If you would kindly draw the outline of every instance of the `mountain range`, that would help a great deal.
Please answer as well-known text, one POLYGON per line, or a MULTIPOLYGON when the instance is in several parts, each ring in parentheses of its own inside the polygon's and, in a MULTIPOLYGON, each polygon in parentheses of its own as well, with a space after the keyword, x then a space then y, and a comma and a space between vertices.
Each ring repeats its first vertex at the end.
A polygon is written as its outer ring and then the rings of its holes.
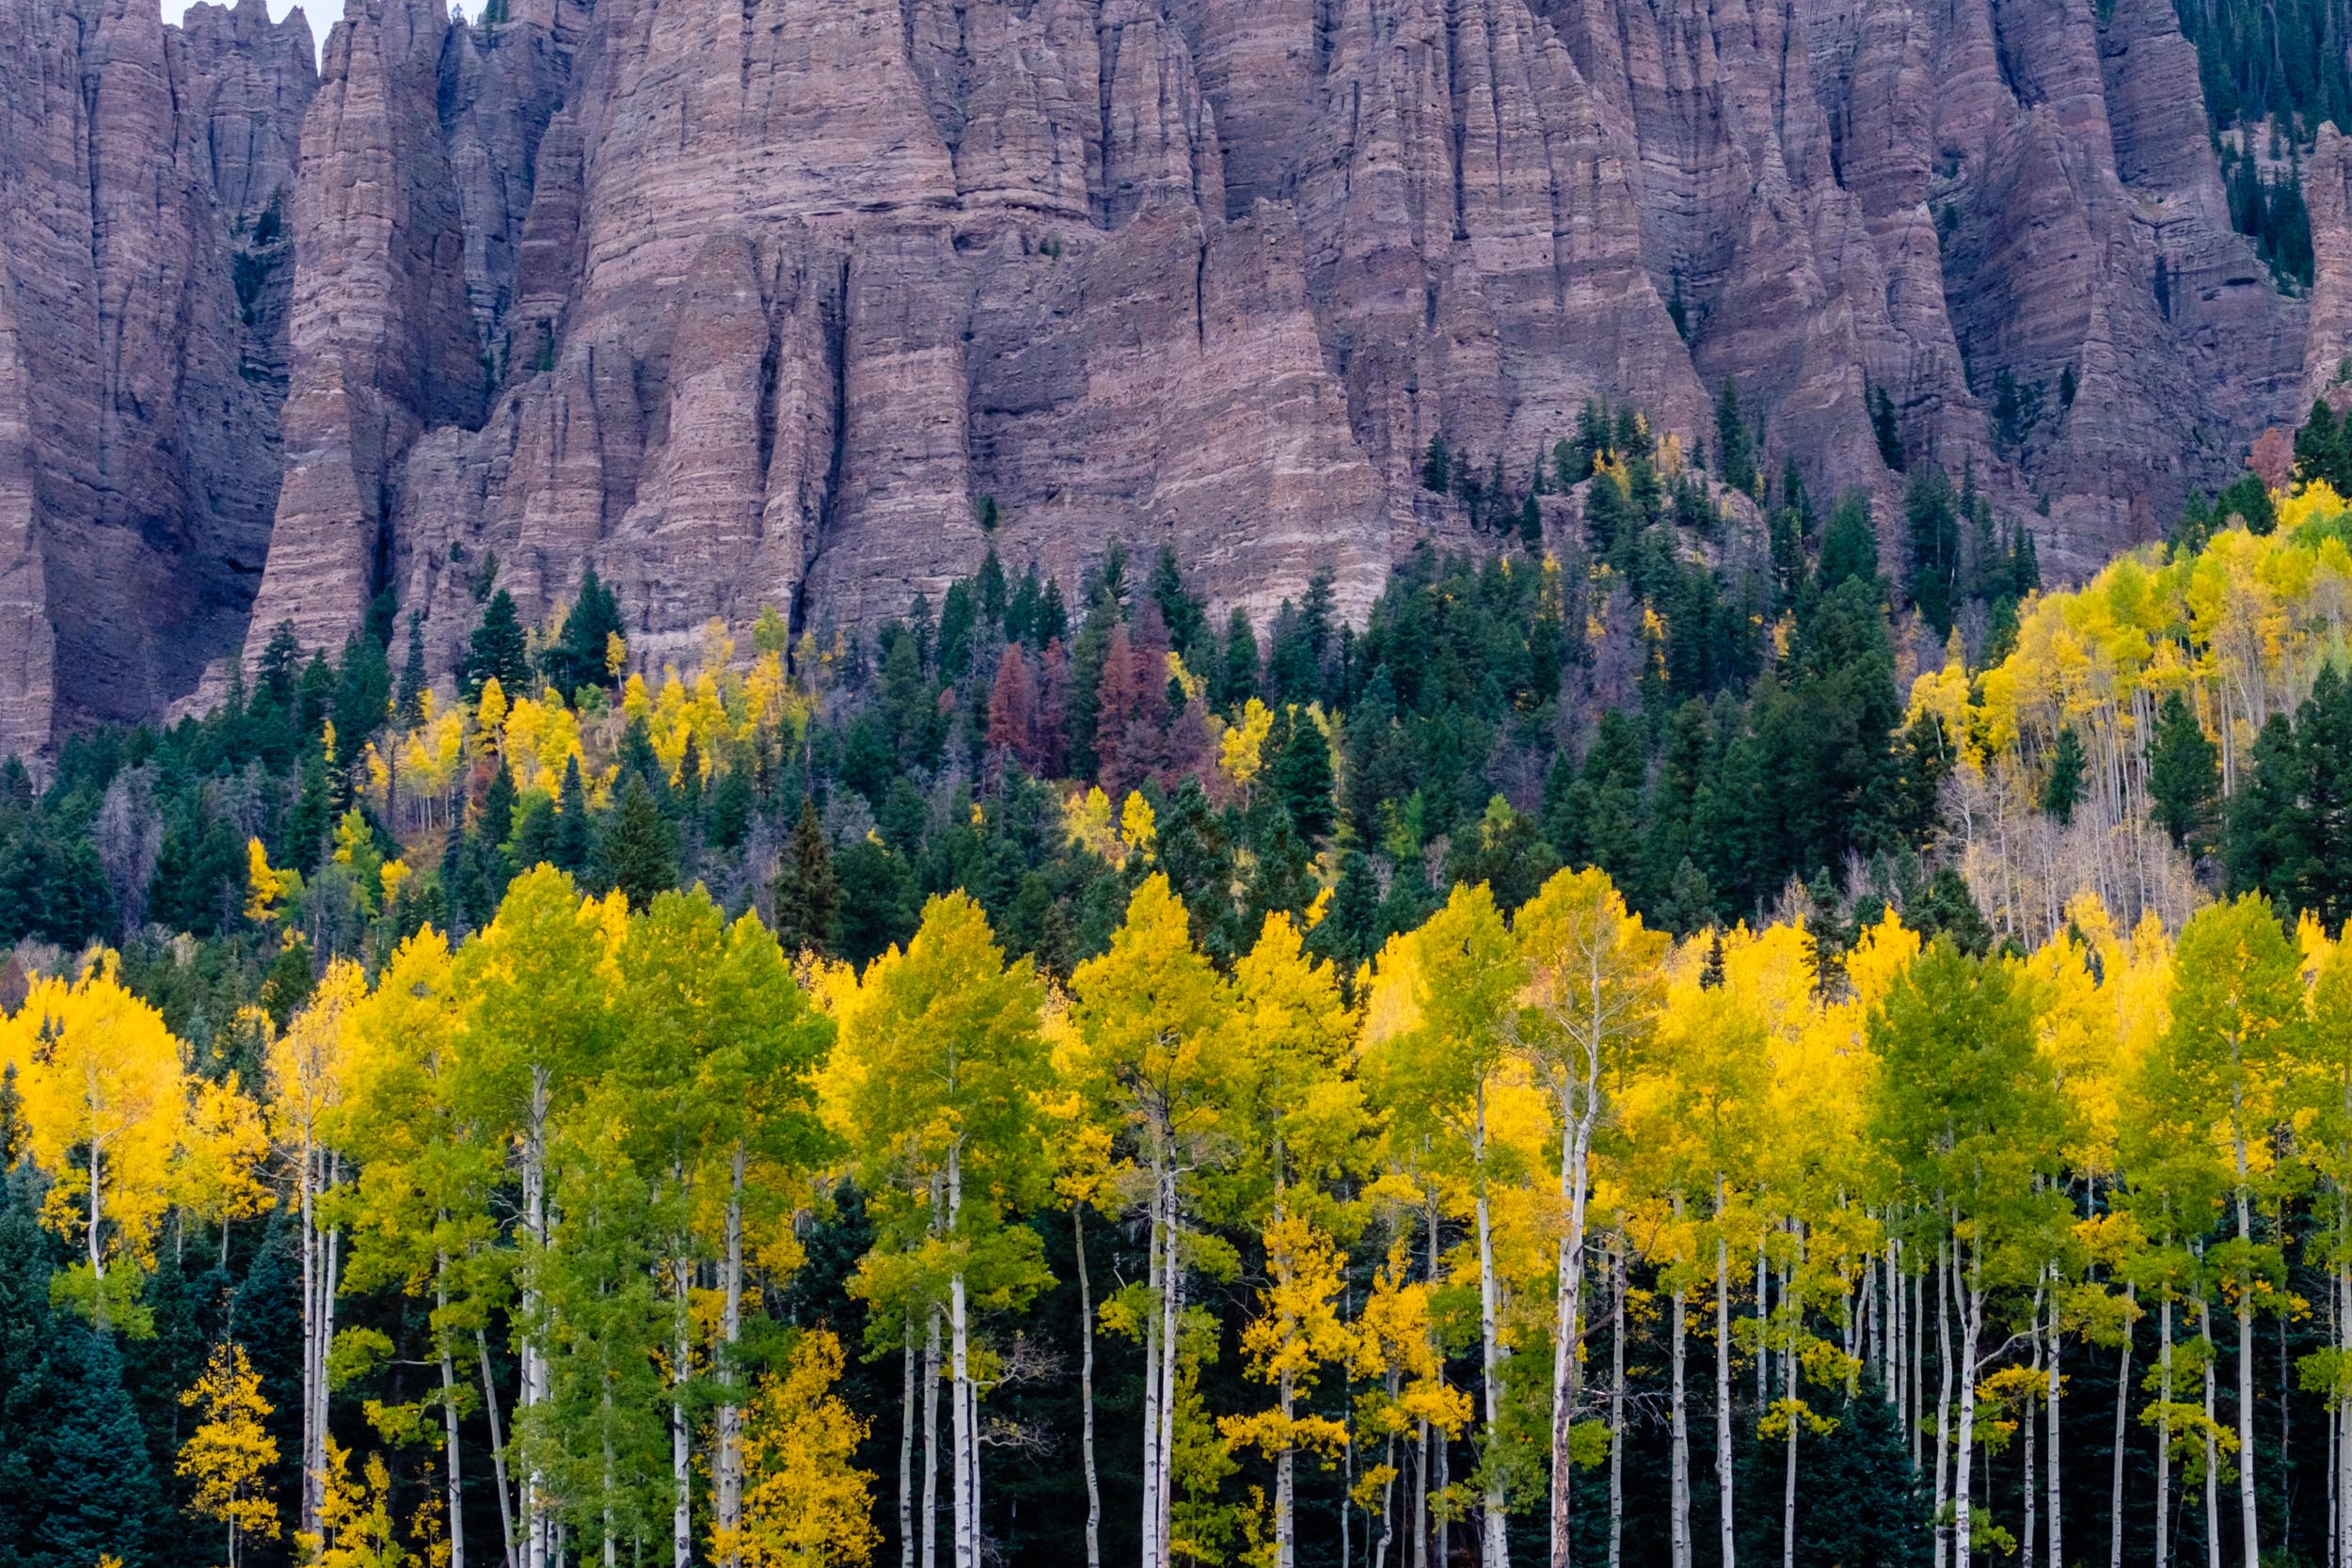
POLYGON ((1468 540, 1464 503, 1424 483, 1433 446, 1459 471, 1522 487, 1590 398, 1632 404, 1700 461, 1727 397, 1817 493, 1867 490, 1891 540, 1908 468, 1969 469, 2062 578, 2160 533, 2191 490, 2225 483, 2263 429, 2294 419, 2352 366, 2352 145, 2325 126, 2296 163, 2312 234, 2312 279, 2284 284, 2237 230, 2195 50, 2168 0, 497 0, 471 24, 427 0, 356 0, 318 52, 303 17, 199 4, 167 27, 151 0, 0 0, 0 752, 44 752, 72 729, 201 701, 282 626, 332 652, 381 604, 418 621, 434 668, 453 664, 494 582, 534 622, 559 611, 591 564, 618 597, 632 659, 654 664, 771 607, 818 634, 873 626, 998 556, 1073 582, 1111 543, 1170 550, 1213 606, 1263 619, 1323 574, 1341 614, 1360 614, 1418 540, 1468 540))

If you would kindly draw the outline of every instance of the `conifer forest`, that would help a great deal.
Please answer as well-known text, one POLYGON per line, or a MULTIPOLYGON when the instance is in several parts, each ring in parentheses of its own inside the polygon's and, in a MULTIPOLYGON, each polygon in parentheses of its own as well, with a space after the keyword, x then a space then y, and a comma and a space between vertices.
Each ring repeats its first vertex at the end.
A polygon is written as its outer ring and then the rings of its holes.
POLYGON ((1592 405, 1523 490, 1427 452, 1425 483, 1466 498, 1481 546, 1416 555, 1356 620, 1320 585, 1264 626, 1211 616, 1171 558, 1108 553, 1076 594, 997 561, 871 637, 794 638, 779 614, 650 673, 593 572, 560 617, 530 626, 486 570, 458 678, 430 682, 417 627, 386 601, 333 659, 281 638, 203 715, 87 732, 0 777, 0 1564, 8 1568, 970 1568, 1007 1563, 1160 1567, 2352 1568, 2352 439, 2322 404, 2275 485, 2247 480, 2069 591, 2044 589, 2030 531, 1994 516, 1970 475, 1915 466, 1885 534, 1863 497, 1812 499, 1725 393, 1706 470, 1631 411, 1592 405), (1547 543, 1541 498, 1581 487, 1581 535, 1547 543))

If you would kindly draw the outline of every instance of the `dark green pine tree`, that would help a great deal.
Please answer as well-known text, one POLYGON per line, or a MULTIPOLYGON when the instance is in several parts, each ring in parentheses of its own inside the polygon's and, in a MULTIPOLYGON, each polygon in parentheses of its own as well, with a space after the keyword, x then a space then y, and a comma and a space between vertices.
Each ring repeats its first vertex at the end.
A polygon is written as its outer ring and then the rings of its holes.
POLYGON ((813 800, 805 798, 771 887, 773 925, 779 942, 787 953, 830 954, 835 938, 842 893, 835 878, 831 855, 813 800))
POLYGON ((677 848, 675 831, 641 777, 631 776, 611 821, 599 837, 596 859, 606 883, 623 894, 632 910, 644 910, 658 894, 674 889, 677 879, 677 848))
POLYGON ((13 1567, 27 1560, 36 1527, 46 1512, 40 1462, 50 1414, 43 1378, 44 1353, 52 1333, 49 1295, 54 1243, 38 1222, 44 1184, 32 1169, 14 1167, 12 1152, 20 1136, 13 1065, 0 1070, 0 1106, 8 1119, 0 1129, 0 1560, 13 1567))
POLYGON ((2300 863, 2283 892, 2283 901, 2295 910, 2313 912, 2332 930, 2352 916, 2352 685, 2331 666, 2325 666, 2317 677, 2312 693, 2299 709, 2295 728, 2301 787, 2296 818, 2301 840, 2300 863))
POLYGON ((389 715, 393 687, 385 646, 371 636, 355 634, 346 640, 338 672, 338 682, 333 705, 339 759, 347 763, 358 757, 362 744, 384 726, 389 715))
POLYGON ((412 611, 408 617, 405 652, 396 689, 396 704, 401 723, 413 726, 422 718, 421 696, 430 685, 425 664, 421 614, 412 611))
POLYGON ((2169 693, 2160 709, 2151 749, 2148 784, 2153 817, 2179 847, 2195 856, 2206 850, 2219 788, 2217 751, 2179 691, 2169 693))
POLYGON ((1906 515, 1910 541, 1909 586, 1914 605, 1939 638, 1951 630, 1961 562, 1960 511, 1949 480, 1939 466, 1930 465, 1913 476, 1906 494, 1906 515))
POLYGON ((2062 825, 2070 824, 2074 811, 2081 801, 2085 792, 2086 756, 2078 735, 2071 724, 2060 727, 2053 751, 2040 802, 2042 812, 2062 825))
POLYGON ((2257 736, 2240 778, 2223 811, 2222 852, 2230 893, 2263 892, 2282 905, 2292 904, 2289 889, 2302 877, 2309 847, 2301 805, 2306 787, 2301 752, 2293 725, 2285 714, 2272 714, 2257 736))
POLYGON ((1251 696, 1260 695, 1261 656, 1256 634, 1246 612, 1237 606, 1229 616, 1222 655, 1214 679, 1210 701, 1219 709, 1236 709, 1251 696))
POLYGON ((40 1381, 43 1411, 34 1463, 40 1481, 40 1515, 32 1530, 25 1568, 87 1568, 108 1554, 131 1564, 151 1560, 154 1532, 164 1519, 164 1502, 134 1403, 124 1386, 120 1357, 111 1336, 68 1312, 52 1314, 40 1381))
POLYGON ((480 625, 476 627, 458 671, 459 686, 469 698, 477 696, 489 679, 497 678, 510 700, 527 693, 530 673, 527 640, 510 594, 502 588, 492 594, 480 625))
POLYGON ((586 570, 559 638, 542 653, 541 673, 548 683, 567 695, 583 688, 601 688, 611 683, 606 656, 611 637, 624 630, 616 600, 591 565, 586 570))
POLYGON ((1265 744, 1271 754, 1266 771, 1271 791, 1288 815, 1291 825, 1302 842, 1312 843, 1329 835, 1335 821, 1333 796, 1334 780, 1327 741, 1322 730, 1304 710, 1287 707, 1277 716, 1265 744))
POLYGON ((1867 493, 1852 490, 1839 502, 1825 529, 1816 578, 1816 589, 1823 594, 1848 579, 1876 582, 1880 568, 1877 540, 1867 493))
POLYGON ((559 791, 557 816, 548 860, 558 868, 579 878, 587 872, 595 855, 596 841, 578 756, 568 759, 565 773, 559 791))

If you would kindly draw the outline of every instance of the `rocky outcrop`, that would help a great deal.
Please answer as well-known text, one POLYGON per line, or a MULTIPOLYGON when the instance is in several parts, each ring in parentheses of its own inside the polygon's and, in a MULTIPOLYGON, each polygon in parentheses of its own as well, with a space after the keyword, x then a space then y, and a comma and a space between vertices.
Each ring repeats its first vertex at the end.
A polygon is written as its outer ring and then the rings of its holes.
POLYGON ((2229 221, 2191 51, 2164 0, 516 0, 497 26, 452 24, 437 0, 357 0, 328 40, 315 101, 290 31, 199 6, 182 31, 130 21, 121 0, 22 0, 6 17, 31 69, 0 88, 2 177, 60 199, 14 203, 0 331, 0 639, 22 679, 0 694, 11 736, 155 705, 233 640, 264 534, 268 562, 244 633, 248 656, 286 621, 310 646, 338 645, 381 592, 422 618, 432 657, 453 659, 495 580, 536 618, 557 611, 591 562, 617 589, 636 656, 656 661, 771 605, 810 629, 862 627, 940 592, 991 550, 1072 581, 1110 545, 1172 548, 1216 605, 1263 616, 1326 572, 1343 607, 1361 610, 1398 554, 1457 521, 1417 483, 1431 441, 1516 486, 1593 397, 1633 403, 1699 450, 1725 385, 1817 493, 1868 489, 1892 537, 1905 467, 1967 465, 2061 573, 2157 531, 2188 487, 2228 476, 2252 432, 2286 416, 2352 352, 2352 159, 2329 132, 2308 166, 2320 277, 2309 301, 2281 295, 2229 221), (144 137, 184 149, 164 200, 124 204, 109 182, 144 137), (106 657, 63 627, 78 606, 140 605, 135 653, 106 657), (133 515, 174 520, 115 556, 94 544, 133 515))
POLYGON ((164 27, 152 5, 132 0, 30 0, 0 8, 0 47, 11 64, 0 82, 0 750, 40 750, 72 726, 149 714, 193 687, 207 658, 237 645, 268 544, 278 485, 288 244, 282 217, 295 129, 315 85, 310 35, 299 12, 273 25, 262 2, 192 8, 184 29, 164 27))

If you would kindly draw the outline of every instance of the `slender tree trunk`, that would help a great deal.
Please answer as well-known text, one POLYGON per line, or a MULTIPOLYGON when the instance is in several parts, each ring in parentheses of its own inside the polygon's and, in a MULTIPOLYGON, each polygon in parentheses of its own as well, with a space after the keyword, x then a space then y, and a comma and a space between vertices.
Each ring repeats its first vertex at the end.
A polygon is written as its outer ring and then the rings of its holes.
POLYGON ((1566 1220, 1558 1253, 1551 1397, 1549 1522, 1551 1568, 1565 1568, 1571 1558, 1570 1521, 1574 1467, 1571 1449, 1575 1402, 1575 1377, 1581 1336, 1588 1170, 1587 1148, 1593 1118, 1594 1090, 1588 1081, 1581 1113, 1572 1095, 1564 1097, 1562 1155, 1558 1187, 1566 1220))
MULTIPOLYGON (((2241 1533, 2241 1561, 2249 1568, 2258 1568, 2261 1561, 2259 1515, 2256 1494, 2253 1294, 2249 1291, 2240 1291, 2236 1307, 2237 1346, 2236 1388, 2239 1442, 2238 1473, 2241 1533)), ((2248 1154, 2242 1132, 2235 1141, 2239 1184, 2235 1203, 2238 1238, 2244 1250, 2252 1247, 2250 1212, 2247 1187, 2248 1154)))
POLYGON ((741 1408, 737 1391, 739 1372, 736 1358, 740 1337, 743 1275, 743 1204, 746 1153, 739 1140, 732 1150, 722 1280, 723 1298, 719 1373, 723 1397, 716 1411, 715 1509, 717 1528, 729 1544, 722 1568, 735 1568, 741 1557, 734 1543, 741 1521, 741 1408))
MULTIPOLYGON (((1678 1260, 1670 1293, 1669 1348, 1671 1390, 1670 1512, 1670 1568, 1692 1568, 1689 1421, 1686 1379, 1686 1294, 1684 1275, 1678 1260)), ((1678 1190, 1674 1196, 1676 1217, 1681 1219, 1682 1199, 1678 1190)))
MULTIPOLYGON (((1146 1375, 1143 1409, 1143 1443, 1140 1510, 1142 1568, 1168 1568, 1158 1533, 1159 1409, 1161 1399, 1161 1318, 1154 1310, 1147 1323, 1145 1340, 1146 1375)), ((1152 1174, 1148 1227, 1148 1274, 1155 1291, 1163 1287, 1162 1252, 1171 1244, 1160 1209, 1161 1181, 1156 1168, 1152 1174)))
POLYGON ((672 1263, 674 1304, 670 1411, 673 1509, 672 1528, 673 1568, 691 1568, 692 1551, 691 1509, 691 1430, 687 1408, 687 1387, 691 1366, 691 1319, 689 1313, 692 1266, 686 1257, 687 1240, 681 1236, 676 1243, 678 1254, 672 1263))
MULTIPOLYGON (((1499 1339, 1499 1292, 1486 1181, 1486 1085, 1482 1080, 1477 1089, 1473 1153, 1476 1175, 1475 1216, 1480 1274, 1484 1417, 1489 1444, 1500 1442, 1501 1369, 1506 1354, 1499 1339)), ((1484 1568, 1506 1568, 1508 1556, 1504 1493, 1499 1477, 1489 1484, 1484 1496, 1480 1558, 1484 1568)))
MULTIPOLYGON (((1944 1568, 1950 1560, 1955 1534, 1953 1519, 1948 1516, 1953 1498, 1949 1467, 1954 1371, 1949 1326, 1951 1285, 1951 1243, 1939 1238, 1937 1255, 1937 1326, 1939 1382, 1933 1474, 1933 1498, 1935 1525, 1934 1568, 1944 1568)), ((1958 1512, 1964 1514, 1964 1497, 1958 1512)))
POLYGON ((1621 1568, 1624 1506, 1623 1462, 1626 1384, 1625 1337, 1627 1322, 1625 1300, 1627 1275, 1624 1235, 1620 1230, 1613 1239, 1612 1274, 1612 1375, 1610 1397, 1610 1513, 1607 1568, 1621 1568))
MULTIPOLYGON (((1416 1458, 1414 1547, 1412 1568, 1432 1568, 1431 1546, 1435 1545, 1434 1568, 1446 1568, 1445 1527, 1442 1522, 1433 1522, 1428 1506, 1434 1468, 1436 1489, 1442 1490, 1446 1483, 1445 1433, 1424 1418, 1419 1421, 1416 1458)), ((1425 1199, 1426 1279, 1433 1290, 1439 1281, 1441 1212, 1434 1193, 1425 1199)), ((1442 1378, 1444 1354, 1431 1327, 1431 1349, 1442 1378)))
POLYGON ((1081 1458, 1088 1500, 1086 1533, 1087 1568, 1100 1568, 1101 1496, 1095 1459, 1093 1382, 1094 1364, 1093 1314, 1081 1204, 1073 1201, 1071 1209, 1080 1305, 1081 1381, 1081 1458))
POLYGON ((491 1434, 491 1456, 501 1516, 504 1568, 516 1568, 516 1528, 505 1464, 503 1441, 494 1380, 484 1330, 476 1328, 475 1336, 483 1393, 491 1434))
MULTIPOLYGON (((949 1277, 949 1307, 953 1538, 954 1568, 977 1568, 979 1559, 975 1392, 970 1376, 966 1285, 961 1268, 949 1277)), ((961 1146, 950 1144, 946 1163, 947 1236, 960 1233, 961 1201, 961 1146)))
POLYGON ((1724 1233, 1725 1199, 1724 1177, 1719 1172, 1715 1179, 1716 1255, 1715 1286, 1716 1335, 1714 1406, 1720 1555, 1722 1568, 1735 1568, 1735 1495, 1732 1444, 1731 1362, 1733 1349, 1728 1285, 1728 1246, 1724 1233))
POLYGON ((914 1521, 914 1449, 917 1415, 917 1352, 913 1318, 908 1315, 903 1323, 901 1431, 898 1462, 898 1512, 901 1568, 917 1568, 918 1543, 914 1521))
POLYGON ((1962 1342, 1958 1370, 1960 1385, 1954 1497, 1956 1503, 1954 1560, 1958 1568, 1970 1568, 1972 1558, 1972 1475, 1975 1418, 1974 1376, 1978 1364, 1978 1351, 1984 1320, 1985 1291, 1976 1280, 1976 1264, 1972 1257, 1969 1282, 1955 1291, 1961 1297, 1962 1342))
MULTIPOLYGON (((2331 1426, 2331 1461, 2335 1500, 2330 1520, 2335 1568, 2352 1568, 2352 1398, 2340 1398, 2331 1426)), ((2352 1265, 2340 1263, 2334 1272, 2336 1336, 2338 1348, 2347 1360, 2352 1360, 2352 1265)), ((2342 1216, 2346 1199, 2340 1193, 2339 1205, 2342 1216)))
POLYGON ((2048 1568, 2064 1568, 2062 1513, 2060 1420, 2062 1331, 2061 1310, 2054 1273, 2048 1322, 2048 1354, 2044 1397, 2046 1434, 2046 1509, 2048 1520, 2048 1568))
MULTIPOLYGON (((2133 1355, 2132 1314, 2126 1310, 2123 1341, 2119 1353, 2114 1438, 2110 1492, 2110 1543, 2109 1568, 2123 1568, 2124 1481, 2128 1449, 2130 1377, 2133 1355)), ((2136 1285, 2127 1287, 2127 1304, 2136 1306, 2136 1285)))
POLYGON ((1164 1250, 1160 1342, 1162 1394, 1159 1406, 1157 1494, 1154 1528, 1165 1560, 1172 1545, 1173 1443, 1178 1390, 1179 1342, 1182 1309, 1181 1228, 1177 1202, 1177 1177, 1172 1162, 1162 1171, 1163 1203, 1167 1218, 1168 1243, 1164 1250))
MULTIPOLYGON (((465 1537, 457 1385, 445 1329, 437 1323, 434 1330, 440 1376, 446 1460, 445 1472, 450 1568, 465 1568, 465 1537)), ((447 1279, 449 1262, 445 1253, 437 1258, 437 1318, 445 1318, 448 1307, 447 1279)))
POLYGON ((938 1455, 938 1408, 940 1371, 940 1312, 935 1306, 929 1311, 924 1363, 923 1420, 923 1465, 918 1560, 921 1568, 933 1568, 936 1560, 938 1455))
MULTIPOLYGON (((2157 1433, 2157 1484, 2154 1501, 2154 1568, 2169 1568, 2170 1525, 2169 1476, 2170 1468, 2169 1421, 2169 1414, 2160 1417, 2157 1433)), ((2160 1409, 2168 1412, 2174 1396, 2172 1370, 2172 1302, 2168 1292, 2160 1307, 2159 1371, 2160 1409)))
POLYGON ((2202 1375, 2203 1411, 2206 1422, 2204 1481, 2206 1518, 2206 1552, 2208 1568, 2220 1568, 2221 1560, 2218 1479, 2219 1460, 2217 1442, 2211 1434, 2216 1429, 2217 1386, 2209 1299, 2201 1295, 2198 1305, 2200 1335, 2207 1344, 2202 1375))
POLYGON ((1787 1342, 1783 1352, 1785 1398, 1788 1403, 1788 1427, 1785 1442, 1783 1517, 1783 1568, 1795 1568, 1795 1528, 1799 1434, 1800 1431, 1797 1338, 1802 1320, 1802 1307, 1792 1293, 1790 1271, 1783 1269, 1779 1280, 1782 1313, 1788 1320, 1786 1325, 1787 1342))
MULTIPOLYGON (((551 1104, 552 1078, 547 1067, 533 1066, 530 1114, 522 1145, 522 1220, 527 1241, 543 1254, 548 1239, 545 1170, 547 1120, 551 1104)), ((539 1295, 532 1265, 526 1267, 521 1304, 524 1331, 520 1337, 518 1416, 541 1403, 548 1394, 548 1372, 539 1311, 539 1295)), ((549 1568, 551 1521, 545 1507, 545 1481, 534 1461, 523 1481, 521 1513, 525 1544, 525 1568, 549 1568)))

